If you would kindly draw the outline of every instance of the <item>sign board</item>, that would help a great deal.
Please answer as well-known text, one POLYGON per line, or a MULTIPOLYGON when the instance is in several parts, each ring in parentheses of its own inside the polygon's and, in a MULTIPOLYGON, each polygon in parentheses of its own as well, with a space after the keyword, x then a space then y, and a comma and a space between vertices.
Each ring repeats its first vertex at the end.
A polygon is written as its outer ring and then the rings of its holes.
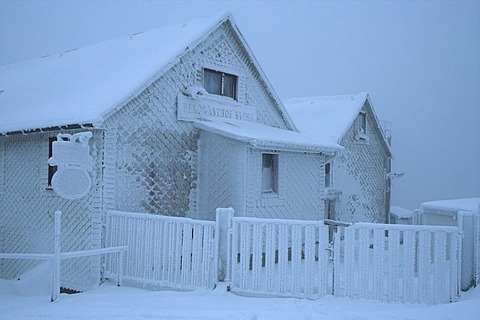
POLYGON ((52 178, 52 188, 61 197, 72 200, 81 198, 88 194, 91 187, 91 179, 89 173, 93 168, 93 159, 90 155, 88 142, 92 136, 92 132, 83 132, 72 135, 68 134, 57 134, 57 140, 52 143, 52 156, 48 161, 49 165, 53 166, 57 166, 57 170, 52 178))
POLYGON ((208 119, 221 119, 238 120, 252 122, 256 122, 257 115, 256 108, 240 104, 235 101, 221 100, 214 97, 203 96, 198 98, 188 97, 181 93, 178 95, 177 108, 177 116, 178 120, 189 121, 208 119))
POLYGON ((91 188, 91 180, 90 176, 87 171, 81 169, 76 167, 67 167, 57 171, 52 178, 52 188, 57 194, 63 198, 71 200, 79 199, 87 195, 91 188))

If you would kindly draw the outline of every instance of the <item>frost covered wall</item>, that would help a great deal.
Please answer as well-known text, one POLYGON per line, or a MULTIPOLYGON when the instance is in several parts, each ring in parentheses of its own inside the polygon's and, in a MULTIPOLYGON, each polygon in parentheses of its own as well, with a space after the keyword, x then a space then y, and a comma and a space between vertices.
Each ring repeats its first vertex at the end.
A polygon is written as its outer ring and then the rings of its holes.
POLYGON ((153 82, 143 91, 110 116, 105 124, 107 131, 107 154, 108 162, 116 165, 106 167, 106 197, 107 209, 138 212, 146 212, 173 216, 198 215, 198 156, 197 135, 190 122, 177 121, 177 95, 190 86, 203 86, 203 68, 210 68, 220 70, 238 75, 238 103, 257 107, 257 122, 281 128, 287 128, 287 123, 279 111, 276 103, 268 91, 236 36, 229 26, 227 21, 194 48, 183 56, 177 63, 153 82))
MULTIPOLYGON (((96 130, 90 143, 92 154, 95 160, 95 169, 92 175, 93 188, 86 197, 73 201, 63 199, 47 188, 48 178, 49 138, 55 137, 58 132, 5 136, 0 138, 0 183, 4 185, 0 190, 0 247, 2 252, 17 253, 52 253, 54 242, 54 211, 59 210, 63 211, 62 228, 62 251, 73 251, 99 248, 101 243, 101 171, 103 135, 101 131, 96 130)), ((78 290, 85 290, 92 287, 99 280, 100 268, 99 257, 81 258, 62 260, 62 273, 61 286, 78 290)), ((33 260, 0 259, 0 277, 7 279, 17 277, 40 262, 33 260)))
POLYGON ((205 220, 215 220, 215 212, 216 208, 224 208, 233 207, 237 215, 244 216, 245 198, 245 187, 246 147, 245 143, 234 140, 214 134, 202 131, 200 134, 199 145, 199 177, 198 181, 199 187, 199 207, 198 214, 190 217, 205 220))
POLYGON ((247 155, 247 180, 246 213, 246 217, 286 219, 309 220, 323 220, 324 204, 323 206, 324 178, 323 172, 324 164, 324 156, 319 154, 311 154, 299 152, 279 152, 275 150, 261 150, 249 148, 247 155), (278 193, 262 193, 262 152, 272 153, 278 153, 278 193))
POLYGON ((367 112, 367 128, 366 139, 359 138, 358 133, 359 119, 358 117, 343 138, 340 144, 346 148, 340 155, 333 160, 333 189, 342 191, 335 202, 333 216, 328 217, 337 220, 351 222, 368 222, 383 223, 387 222, 387 215, 389 203, 388 194, 388 180, 386 179, 387 167, 389 159, 382 137, 377 128, 373 126, 375 122, 369 108, 363 108, 367 112))

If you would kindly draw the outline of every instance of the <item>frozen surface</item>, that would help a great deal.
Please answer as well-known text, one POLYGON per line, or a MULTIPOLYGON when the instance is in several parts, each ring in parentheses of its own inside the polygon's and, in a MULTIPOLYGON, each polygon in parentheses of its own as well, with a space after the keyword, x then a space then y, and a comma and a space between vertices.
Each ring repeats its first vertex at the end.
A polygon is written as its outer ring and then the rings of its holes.
POLYGON ((288 99, 283 102, 292 119, 300 132, 311 135, 322 141, 329 141, 337 144, 352 124, 368 97, 368 93, 360 93, 355 95, 347 95, 312 97, 298 98, 288 99))
POLYGON ((401 218, 410 218, 413 216, 413 212, 412 211, 401 207, 395 206, 391 206, 390 209, 390 213, 394 214, 396 217, 401 218))
POLYGON ((179 57, 212 29, 229 17, 228 12, 206 19, 198 20, 136 34, 65 52, 58 54, 0 67, 0 132, 32 129, 71 124, 97 123, 102 121, 103 115, 139 90, 165 68, 176 62, 179 57))
POLYGON ((467 211, 478 212, 480 203, 480 198, 466 198, 464 199, 457 199, 449 200, 433 201, 422 203, 421 208, 427 208, 445 210, 463 211, 467 211))
MULTIPOLYGON (((446 320, 450 319, 477 320, 480 313, 480 287, 463 294, 462 300, 456 303, 435 306, 391 304, 367 300, 356 300, 326 296, 316 300, 289 298, 260 298, 244 297, 226 292, 226 287, 222 284, 214 290, 199 290, 190 292, 153 291, 128 287, 119 287, 109 284, 105 284, 92 291, 73 295, 62 294, 57 303, 50 303, 48 294, 30 297, 12 294, 0 294, 0 319, 149 319, 254 319, 258 320, 299 319, 340 319, 344 320, 381 319, 429 319, 433 320, 438 319, 446 320)), ((6 282, 0 282, 0 286, 4 286, 6 282)))
POLYGON ((394 304, 362 299, 358 300, 328 296, 315 300, 288 298, 262 298, 246 297, 227 292, 225 284, 221 283, 215 290, 200 290, 189 292, 153 291, 129 287, 120 287, 107 283, 87 292, 72 295, 62 294, 58 302, 50 303, 50 288, 44 279, 50 279, 49 266, 45 264, 21 276, 19 280, 0 280, 0 319, 209 319, 254 319, 258 320, 297 319, 340 319, 344 320, 381 319, 417 319, 446 320, 450 319, 477 320, 480 313, 480 288, 475 288, 463 293, 459 302, 432 306, 417 304, 394 304))
POLYGON ((309 134, 301 133, 272 127, 258 123, 234 120, 222 121, 218 120, 216 121, 196 121, 195 124, 197 128, 204 130, 234 139, 247 142, 255 146, 263 146, 292 147, 296 149, 301 148, 308 150, 322 150, 329 149, 333 152, 343 148, 335 142, 328 141, 325 139, 320 140, 309 134))

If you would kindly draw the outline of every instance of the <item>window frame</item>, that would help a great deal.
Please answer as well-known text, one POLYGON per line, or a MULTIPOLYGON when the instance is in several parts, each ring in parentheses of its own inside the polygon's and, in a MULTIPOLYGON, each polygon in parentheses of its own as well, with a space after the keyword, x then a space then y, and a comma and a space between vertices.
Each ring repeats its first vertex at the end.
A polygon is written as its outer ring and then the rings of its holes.
MULTIPOLYGON (((57 168, 59 167, 55 166, 48 165, 48 172, 47 185, 47 189, 51 189, 52 187, 52 180, 53 176, 56 172, 59 169, 57 168)), ((50 159, 53 155, 53 142, 58 140, 56 136, 54 137, 50 137, 48 138, 49 144, 49 155, 48 159, 50 159)))
POLYGON ((232 99, 236 101, 238 101, 238 76, 234 74, 229 73, 222 71, 215 70, 210 68, 203 68, 203 86, 208 93, 232 99), (220 94, 212 92, 211 92, 207 89, 206 78, 206 73, 209 73, 222 76, 221 77, 220 88, 219 87, 220 94), (225 92, 226 92, 225 87, 225 78, 227 77, 233 79, 231 91, 232 91, 232 95, 226 95, 225 92))
POLYGON ((278 195, 279 193, 279 155, 276 153, 263 152, 261 159, 261 193, 265 195, 267 194, 278 195), (266 162, 270 164, 270 166, 265 166, 266 162), (266 179, 269 179, 268 184, 266 179), (268 175, 267 169, 270 173, 268 175))
POLYGON ((4 141, 0 141, 0 194, 3 194, 5 191, 5 176, 6 172, 5 165, 5 145, 4 141))
POLYGON ((332 162, 326 162, 324 166, 324 187, 327 188, 332 188, 333 186, 333 167, 332 162))
POLYGON ((361 141, 368 142, 368 116, 366 111, 362 110, 363 111, 360 111, 356 119, 356 139, 361 141))

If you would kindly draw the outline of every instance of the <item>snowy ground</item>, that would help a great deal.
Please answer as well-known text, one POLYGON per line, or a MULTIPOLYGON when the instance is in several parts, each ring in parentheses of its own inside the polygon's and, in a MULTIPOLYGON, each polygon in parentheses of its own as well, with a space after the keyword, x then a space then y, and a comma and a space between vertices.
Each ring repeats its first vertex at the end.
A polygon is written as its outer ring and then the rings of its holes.
POLYGON ((0 280, 0 319, 172 319, 233 319, 263 320, 268 319, 335 319, 350 320, 373 319, 440 319, 444 320, 449 319, 476 320, 480 319, 480 286, 463 294, 459 302, 437 306, 391 304, 366 300, 353 300, 346 298, 339 298, 328 295, 318 300, 309 300, 290 298, 263 298, 243 297, 227 292, 224 284, 219 285, 215 290, 199 290, 191 292, 155 291, 129 287, 120 287, 107 283, 87 292, 72 295, 62 294, 57 302, 51 303, 49 294, 38 292, 33 296, 26 296, 25 290, 13 290, 12 281, 0 280))

